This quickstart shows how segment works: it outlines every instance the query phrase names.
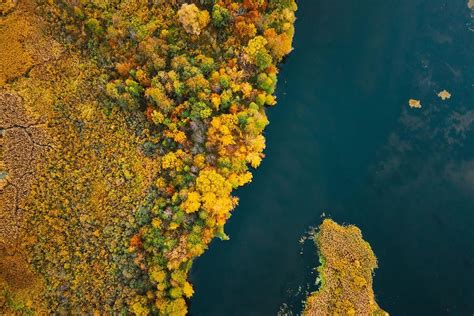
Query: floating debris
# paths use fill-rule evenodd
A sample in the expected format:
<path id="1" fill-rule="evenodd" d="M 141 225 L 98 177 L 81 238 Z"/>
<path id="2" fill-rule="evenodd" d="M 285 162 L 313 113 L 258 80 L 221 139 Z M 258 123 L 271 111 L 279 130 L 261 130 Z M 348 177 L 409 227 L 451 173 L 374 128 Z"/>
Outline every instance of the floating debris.
<path id="1" fill-rule="evenodd" d="M 307 237 L 306 236 L 302 236 L 299 241 L 300 244 L 304 244 L 304 243 L 307 239 Z"/>
<path id="2" fill-rule="evenodd" d="M 420 100 L 410 99 L 408 103 L 411 109 L 412 108 L 420 108 L 422 107 L 421 102 Z"/>
<path id="3" fill-rule="evenodd" d="M 321 284 L 322 280 L 319 276 L 318 276 L 315 281 L 315 285 L 317 285 Z"/>
<path id="4" fill-rule="evenodd" d="M 293 311 L 292 313 L 291 309 L 287 303 L 283 303 L 279 310 L 277 314 L 279 316 L 293 316 Z"/>
<path id="5" fill-rule="evenodd" d="M 439 97 L 444 101 L 451 98 L 451 94 L 446 90 L 444 90 L 442 91 L 437 94 L 438 96 Z M 474 0 L 471 0 L 473 1 L 474 1 Z"/>

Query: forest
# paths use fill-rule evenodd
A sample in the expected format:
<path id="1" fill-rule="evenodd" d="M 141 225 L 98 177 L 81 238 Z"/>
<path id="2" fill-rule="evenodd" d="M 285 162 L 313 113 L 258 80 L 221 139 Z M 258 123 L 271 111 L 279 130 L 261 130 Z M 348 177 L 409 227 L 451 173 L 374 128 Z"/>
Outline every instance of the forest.
<path id="1" fill-rule="evenodd" d="M 228 239 L 223 227 L 239 201 L 232 192 L 252 180 L 252 170 L 260 165 L 265 147 L 263 132 L 268 123 L 266 108 L 276 104 L 277 65 L 292 51 L 296 5 L 295 0 L 193 1 L 70 1 L 2 2 L 2 23 L 10 26 L 10 32 L 1 41 L 15 43 L 2 63 L 2 94 L 19 100 L 17 108 L 11 109 L 13 117 L 28 117 L 33 123 L 21 127 L 41 154 L 33 151 L 31 178 L 16 177 L 14 158 L 3 154 L 2 163 L 8 176 L 2 180 L 2 188 L 14 188 L 17 180 L 28 189 L 15 209 L 21 213 L 18 237 L 3 242 L 6 255 L 22 253 L 24 270 L 32 270 L 36 281 L 19 289 L 8 275 L 2 275 L 5 288 L 2 306 L 8 309 L 33 312 L 116 313 L 183 315 L 187 314 L 187 300 L 195 293 L 187 277 L 194 259 L 204 253 L 213 238 Z M 16 123 L 5 134 L 5 153 L 14 152 Z M 44 143 L 37 142 L 27 129 L 31 126 L 39 127 Z M 28 68 L 10 61 L 21 53 L 29 58 Z M 39 40 L 35 43 L 27 42 L 34 34 Z"/>

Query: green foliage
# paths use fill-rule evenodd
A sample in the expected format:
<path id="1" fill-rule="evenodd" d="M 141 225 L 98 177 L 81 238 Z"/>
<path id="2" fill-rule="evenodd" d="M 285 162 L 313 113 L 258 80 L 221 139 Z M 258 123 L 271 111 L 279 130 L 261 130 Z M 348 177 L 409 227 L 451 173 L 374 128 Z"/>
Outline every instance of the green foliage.
<path id="1" fill-rule="evenodd" d="M 256 55 L 256 64 L 259 69 L 259 70 L 263 70 L 271 65 L 273 61 L 271 55 L 265 50 L 261 50 L 263 51 L 259 51 Z"/>
<path id="2" fill-rule="evenodd" d="M 100 24 L 100 23 L 97 19 L 93 18 L 89 18 L 85 23 L 85 25 L 86 29 L 94 35 L 96 36 L 100 36 L 103 35 L 104 31 Z"/>
<path id="3" fill-rule="evenodd" d="M 215 70 L 215 63 L 213 58 L 204 56 L 205 55 L 200 55 L 195 58 L 195 62 L 198 66 L 201 72 L 206 75 L 210 73 L 214 70 Z"/>
<path id="4" fill-rule="evenodd" d="M 151 221 L 151 215 L 149 209 L 143 206 L 135 213 L 135 217 L 138 225 L 143 226 L 150 223 Z"/>
<path id="5" fill-rule="evenodd" d="M 164 238 L 160 229 L 153 227 L 152 227 L 144 234 L 143 238 L 144 242 L 143 244 L 146 250 L 147 249 L 161 249 L 165 245 L 166 239 Z"/>
<path id="6" fill-rule="evenodd" d="M 181 286 L 186 282 L 187 276 L 186 272 L 181 270 L 177 270 L 173 272 L 172 271 L 171 277 L 172 281 L 174 281 L 177 285 Z"/>
<path id="7" fill-rule="evenodd" d="M 229 76 L 224 74 L 219 77 L 219 83 L 221 87 L 221 88 L 225 89 L 229 88 L 231 81 Z"/>
<path id="8" fill-rule="evenodd" d="M 2 300 L 6 300 L 6 306 L 5 310 L 4 307 L 0 305 L 1 310 L 3 313 L 10 314 L 10 313 L 15 314 L 32 316 L 35 315 L 34 311 L 30 308 L 26 306 L 24 302 L 23 302 L 17 298 L 7 289 L 2 289 L 0 293 L 0 302 L 1 304 Z"/>
<path id="9" fill-rule="evenodd" d="M 279 9 L 290 8 L 294 10 L 296 10 L 296 3 L 292 0 L 269 0 L 269 7 L 272 9 Z"/>
<path id="10" fill-rule="evenodd" d="M 193 102 L 191 110 L 191 118 L 198 119 L 198 118 L 205 119 L 211 116 L 212 114 L 212 110 L 207 104 L 202 101 L 196 101 L 198 102 Z"/>
<path id="11" fill-rule="evenodd" d="M 183 295 L 182 289 L 180 288 L 173 287 L 169 290 L 169 294 L 172 299 L 177 299 L 182 297 Z"/>
<path id="12" fill-rule="evenodd" d="M 277 79 L 276 80 L 276 75 L 272 74 L 268 75 L 265 73 L 260 73 L 257 77 L 257 84 L 259 88 L 270 94 L 272 94 L 274 91 L 276 87 Z"/>
<path id="13" fill-rule="evenodd" d="M 225 8 L 217 4 L 215 4 L 212 9 L 212 24 L 218 28 L 227 27 L 232 17 L 229 11 Z"/>

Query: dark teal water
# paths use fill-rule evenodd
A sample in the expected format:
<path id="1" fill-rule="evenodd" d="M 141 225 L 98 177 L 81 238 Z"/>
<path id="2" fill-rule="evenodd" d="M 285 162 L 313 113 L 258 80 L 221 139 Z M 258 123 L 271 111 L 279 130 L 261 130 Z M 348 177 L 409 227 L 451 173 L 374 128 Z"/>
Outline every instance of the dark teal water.
<path id="1" fill-rule="evenodd" d="M 308 228 L 320 224 L 322 212 L 342 223 L 353 223 L 360 227 L 380 261 L 374 280 L 374 287 L 379 304 L 393 315 L 474 315 L 474 35 L 471 15 L 464 0 L 300 0 L 294 51 L 282 68 L 278 89 L 279 105 L 268 111 L 271 123 L 267 131 L 267 158 L 255 174 L 253 183 L 238 192 L 240 205 L 225 228 L 232 240 L 213 242 L 208 252 L 196 261 L 191 275 L 196 292 L 191 305 L 191 315 L 275 315 L 285 302 L 295 314 L 300 313 L 303 294 L 297 289 L 315 289 L 313 267 L 317 265 L 317 257 L 310 241 L 302 248 L 298 241 Z M 435 94 L 445 88 L 453 94 L 451 100 L 443 102 Z M 408 98 L 421 99 L 423 109 L 408 109 Z"/>

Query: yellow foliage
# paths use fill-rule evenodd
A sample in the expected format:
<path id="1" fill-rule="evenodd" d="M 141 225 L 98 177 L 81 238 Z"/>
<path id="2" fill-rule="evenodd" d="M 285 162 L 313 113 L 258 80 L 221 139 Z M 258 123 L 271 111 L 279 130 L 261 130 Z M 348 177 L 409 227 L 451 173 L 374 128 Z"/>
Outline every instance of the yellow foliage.
<path id="1" fill-rule="evenodd" d="M 254 61 L 258 52 L 264 49 L 267 43 L 267 40 L 262 36 L 256 36 L 250 40 L 247 46 L 244 50 L 247 55 L 249 56 L 252 61 Z"/>
<path id="2" fill-rule="evenodd" d="M 183 26 L 187 33 L 195 35 L 200 35 L 201 31 L 207 26 L 210 20 L 210 16 L 208 11 L 204 10 L 200 10 L 195 4 L 190 4 L 184 3 L 178 11 L 178 20 Z"/>
<path id="3" fill-rule="evenodd" d="M 248 161 L 253 168 L 257 168 L 260 164 L 262 160 L 262 159 L 259 154 L 255 152 L 250 152 L 252 153 L 248 153 L 246 157 L 247 163 Z"/>
<path id="4" fill-rule="evenodd" d="M 156 87 L 152 87 L 145 90 L 145 95 L 149 97 L 161 110 L 166 112 L 170 110 L 174 103 L 170 98 L 169 99 L 164 90 Z"/>
<path id="5" fill-rule="evenodd" d="M 233 188 L 238 188 L 236 187 L 242 186 L 246 184 L 251 182 L 253 177 L 251 172 L 245 172 L 242 174 L 232 173 L 228 178 L 228 180 L 232 185 Z"/>
<path id="6" fill-rule="evenodd" d="M 152 221 L 152 226 L 156 228 L 160 228 L 162 223 L 161 219 L 158 218 L 154 218 Z"/>
<path id="7" fill-rule="evenodd" d="M 163 123 L 165 117 L 164 116 L 161 112 L 154 110 L 153 110 L 151 118 L 152 118 L 152 120 L 155 124 L 159 124 Z"/>
<path id="8" fill-rule="evenodd" d="M 205 156 L 203 154 L 199 154 L 194 156 L 194 164 L 199 168 L 203 168 L 205 165 Z"/>
<path id="9" fill-rule="evenodd" d="M 219 107 L 221 103 L 221 99 L 219 94 L 215 94 L 215 93 L 211 95 L 211 102 L 213 105 L 215 109 L 219 109 Z"/>
<path id="10" fill-rule="evenodd" d="M 249 98 L 251 95 L 251 91 L 252 93 L 253 88 L 251 84 L 247 82 L 245 82 L 241 84 L 241 89 L 242 93 L 245 98 Z"/>
<path id="11" fill-rule="evenodd" d="M 187 138 L 186 137 L 185 133 L 181 131 L 176 131 L 178 132 L 174 133 L 173 138 L 176 142 L 181 143 L 181 144 L 185 142 Z"/>
<path id="12" fill-rule="evenodd" d="M 193 296 L 194 292 L 192 285 L 188 282 L 186 281 L 183 286 L 183 292 L 186 297 L 189 298 Z"/>
<path id="13" fill-rule="evenodd" d="M 162 190 L 166 188 L 166 180 L 164 178 L 160 177 L 156 179 L 155 184 L 157 188 L 162 189 Z"/>
<path id="14" fill-rule="evenodd" d="M 137 316 L 145 316 L 149 315 L 149 311 L 146 305 L 140 300 L 136 300 L 135 302 L 130 305 L 130 309 L 133 314 Z"/>
<path id="15" fill-rule="evenodd" d="M 267 55 L 271 62 L 271 58 L 268 54 L 268 52 L 266 48 L 267 43 L 268 43 L 264 36 L 258 35 L 250 40 L 244 50 L 246 57 L 251 63 L 256 64 L 257 64 L 259 54 Z"/>
<path id="16" fill-rule="evenodd" d="M 196 181 L 196 188 L 201 194 L 201 200 L 203 209 L 212 214 L 218 215 L 221 214 L 227 215 L 235 204 L 235 200 L 230 195 L 233 186 L 222 176 L 214 170 L 210 169 L 211 170 L 202 170 L 199 175 Z"/>
<path id="17" fill-rule="evenodd" d="M 158 270 L 154 268 L 151 269 L 150 275 L 151 279 L 157 283 L 160 283 L 166 280 L 166 278 L 167 274 L 162 270 Z"/>
<path id="18" fill-rule="evenodd" d="M 199 210 L 199 209 L 201 205 L 201 195 L 197 192 L 189 192 L 185 201 L 181 205 L 181 206 L 185 211 L 187 213 L 193 213 Z"/>
<path id="19" fill-rule="evenodd" d="M 180 298 L 170 302 L 166 307 L 166 315 L 179 316 L 185 316 L 187 313 L 187 308 L 185 300 L 181 298 Z"/>
<path id="20" fill-rule="evenodd" d="M 285 33 L 277 34 L 274 29 L 269 29 L 265 31 L 265 37 L 268 43 L 268 47 L 270 51 L 277 60 L 278 61 L 282 60 L 282 58 L 290 53 L 292 49 L 292 37 Z"/>
<path id="21" fill-rule="evenodd" d="M 176 156 L 174 152 L 171 152 L 162 157 L 161 164 L 162 168 L 165 169 L 171 169 L 175 167 L 177 160 Z"/>
<path id="22" fill-rule="evenodd" d="M 174 222 L 171 222 L 169 226 L 169 230 L 176 230 L 179 226 L 179 224 Z"/>

